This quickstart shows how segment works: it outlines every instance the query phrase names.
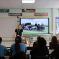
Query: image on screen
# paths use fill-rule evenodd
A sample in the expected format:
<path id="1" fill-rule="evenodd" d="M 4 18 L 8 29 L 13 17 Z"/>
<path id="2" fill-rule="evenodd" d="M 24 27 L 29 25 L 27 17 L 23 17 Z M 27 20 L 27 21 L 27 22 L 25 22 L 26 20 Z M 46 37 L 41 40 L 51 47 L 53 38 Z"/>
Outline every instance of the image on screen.
<path id="1" fill-rule="evenodd" d="M 23 34 L 48 34 L 49 32 L 49 18 L 21 18 L 21 26 L 23 30 Z"/>

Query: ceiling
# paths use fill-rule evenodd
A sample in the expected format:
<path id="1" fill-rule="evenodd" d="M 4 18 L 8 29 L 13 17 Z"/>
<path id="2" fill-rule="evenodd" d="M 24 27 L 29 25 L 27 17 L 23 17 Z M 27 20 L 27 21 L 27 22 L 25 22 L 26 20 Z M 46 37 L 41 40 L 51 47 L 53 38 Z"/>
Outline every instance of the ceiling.
<path id="1" fill-rule="evenodd" d="M 59 0 L 35 0 L 35 3 L 22 3 L 22 0 L 0 0 L 0 8 L 59 8 Z"/>

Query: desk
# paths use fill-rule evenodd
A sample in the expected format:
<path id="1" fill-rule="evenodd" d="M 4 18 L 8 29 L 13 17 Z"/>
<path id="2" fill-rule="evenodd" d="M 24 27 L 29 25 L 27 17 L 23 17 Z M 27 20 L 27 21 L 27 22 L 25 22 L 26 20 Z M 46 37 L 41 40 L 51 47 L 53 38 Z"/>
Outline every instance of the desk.
<path id="1" fill-rule="evenodd" d="M 27 48 L 28 47 L 33 47 L 33 44 L 25 44 Z M 7 47 L 11 47 L 11 45 L 4 45 Z M 45 45 L 48 47 L 49 47 L 49 44 Z"/>
<path id="2" fill-rule="evenodd" d="M 28 57 L 28 59 L 29 59 L 30 51 L 32 50 L 27 50 L 26 54 Z M 50 54 L 55 50 L 51 49 L 49 50 L 49 54 Z"/>
<path id="3" fill-rule="evenodd" d="M 29 47 L 33 47 L 33 44 L 24 44 Z M 46 44 L 47 47 L 49 47 L 49 44 Z"/>
<path id="4" fill-rule="evenodd" d="M 29 59 L 30 51 L 32 50 L 27 50 L 26 54 L 28 57 L 28 59 Z M 49 49 L 49 54 L 51 54 L 54 50 L 52 48 L 50 51 Z M 4 56 L 7 58 L 9 58 L 9 56 Z"/>
<path id="5" fill-rule="evenodd" d="M 32 50 L 33 48 L 33 44 L 25 44 L 28 50 Z M 11 45 L 4 45 L 8 48 L 6 49 L 10 49 Z M 49 47 L 49 44 L 45 45 L 48 47 Z"/>
<path id="6" fill-rule="evenodd" d="M 30 55 L 30 51 L 32 50 L 27 50 L 26 55 Z M 55 49 L 50 49 L 49 52 L 50 55 L 54 50 Z"/>
<path id="7" fill-rule="evenodd" d="M 30 51 L 32 50 L 27 50 L 26 55 L 30 55 Z"/>
<path id="8" fill-rule="evenodd" d="M 55 49 L 50 49 L 49 52 L 50 55 L 54 50 Z"/>

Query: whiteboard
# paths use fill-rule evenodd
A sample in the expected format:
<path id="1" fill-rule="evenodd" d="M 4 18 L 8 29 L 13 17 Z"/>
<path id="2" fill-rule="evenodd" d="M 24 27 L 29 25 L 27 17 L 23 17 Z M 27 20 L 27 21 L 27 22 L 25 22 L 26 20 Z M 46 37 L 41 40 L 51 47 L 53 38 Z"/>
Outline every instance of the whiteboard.
<path id="1" fill-rule="evenodd" d="M 15 30 L 17 26 L 17 18 L 0 18 L 0 37 L 15 37 Z"/>

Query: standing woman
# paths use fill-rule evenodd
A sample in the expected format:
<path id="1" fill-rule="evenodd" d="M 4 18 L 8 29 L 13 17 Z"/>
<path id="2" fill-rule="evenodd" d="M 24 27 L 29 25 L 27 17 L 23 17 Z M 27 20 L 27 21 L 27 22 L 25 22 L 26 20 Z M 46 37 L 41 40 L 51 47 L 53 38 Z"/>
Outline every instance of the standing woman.
<path id="1" fill-rule="evenodd" d="M 20 36 L 22 39 L 23 33 L 23 29 L 21 29 L 21 25 L 19 23 L 16 30 L 15 28 L 15 37 L 18 36 Z"/>

